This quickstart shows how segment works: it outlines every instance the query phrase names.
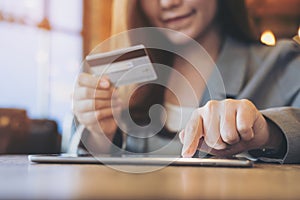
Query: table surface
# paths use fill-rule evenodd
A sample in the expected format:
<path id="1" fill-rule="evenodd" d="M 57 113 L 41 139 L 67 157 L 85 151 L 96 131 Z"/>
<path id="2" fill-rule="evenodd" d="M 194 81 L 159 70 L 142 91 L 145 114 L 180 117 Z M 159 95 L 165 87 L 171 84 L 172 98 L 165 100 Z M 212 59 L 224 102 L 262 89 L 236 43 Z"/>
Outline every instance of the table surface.
<path id="1" fill-rule="evenodd" d="M 156 170 L 151 166 L 118 166 L 113 167 L 97 164 L 38 164 L 32 163 L 27 160 L 27 156 L 10 156 L 2 155 L 0 159 L 0 198 L 5 199 L 104 199 L 199 199 L 203 198 L 208 199 L 214 199 L 218 198 L 229 199 L 300 199 L 300 165 L 260 164 L 255 164 L 253 168 L 198 167 L 176 166 L 169 166 Z M 115 168 L 125 171 L 135 171 L 148 170 L 153 172 L 143 173 L 128 173 L 117 170 Z"/>

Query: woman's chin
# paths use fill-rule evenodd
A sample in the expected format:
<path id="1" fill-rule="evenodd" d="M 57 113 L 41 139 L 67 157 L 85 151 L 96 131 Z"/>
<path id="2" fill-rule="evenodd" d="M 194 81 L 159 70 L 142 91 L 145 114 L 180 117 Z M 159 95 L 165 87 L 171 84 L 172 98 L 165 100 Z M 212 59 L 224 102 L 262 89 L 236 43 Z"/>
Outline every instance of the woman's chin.
<path id="1" fill-rule="evenodd" d="M 188 43 L 194 40 L 191 36 L 188 36 L 190 35 L 184 32 L 172 31 L 169 32 L 166 32 L 165 35 L 171 43 L 175 44 L 176 45 L 183 45 Z"/>

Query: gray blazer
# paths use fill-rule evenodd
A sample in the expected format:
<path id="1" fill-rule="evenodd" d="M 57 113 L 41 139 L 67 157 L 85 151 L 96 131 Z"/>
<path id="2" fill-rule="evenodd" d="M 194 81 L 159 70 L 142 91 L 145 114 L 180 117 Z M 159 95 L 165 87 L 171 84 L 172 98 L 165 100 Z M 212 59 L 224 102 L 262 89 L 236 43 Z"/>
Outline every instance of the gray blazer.
<path id="1" fill-rule="evenodd" d="M 290 40 L 285 40 L 279 41 L 275 47 L 270 47 L 258 44 L 254 45 L 245 45 L 228 38 L 224 45 L 220 56 L 217 62 L 217 66 L 221 74 L 225 88 L 226 94 L 224 93 L 220 83 L 216 82 L 213 75 L 208 84 L 213 88 L 215 99 L 233 98 L 236 99 L 248 99 L 252 101 L 265 117 L 272 121 L 281 129 L 285 136 L 287 141 L 287 152 L 283 160 L 284 163 L 300 163 L 300 45 Z M 201 102 L 202 106 L 210 99 L 207 91 L 206 91 Z"/>
<path id="2" fill-rule="evenodd" d="M 274 48 L 259 44 L 242 44 L 228 37 L 224 44 L 217 62 L 217 69 L 211 76 L 207 84 L 209 89 L 205 91 L 200 104 L 202 106 L 211 99 L 220 100 L 228 98 L 239 99 L 248 99 L 252 101 L 265 117 L 275 123 L 282 131 L 286 137 L 287 145 L 287 152 L 282 160 L 275 159 L 283 163 L 300 163 L 300 53 L 300 46 L 291 40 L 280 40 Z M 181 145 L 177 138 L 171 139 L 165 138 L 156 135 L 147 139 L 147 141 L 131 137 L 127 137 L 127 148 L 134 151 L 153 151 L 160 152 L 164 154 L 180 154 L 181 149 Z M 261 160 L 270 161 L 276 161 L 273 159 L 263 159 Z M 218 78 L 217 70 L 222 79 Z"/>
<path id="3" fill-rule="evenodd" d="M 222 78 L 222 81 L 218 81 L 214 72 L 207 84 L 210 91 L 206 90 L 200 103 L 201 107 L 208 101 L 212 99 L 220 100 L 225 98 L 244 99 L 248 99 L 252 101 L 265 117 L 274 122 L 282 131 L 286 137 L 287 145 L 287 151 L 282 161 L 284 163 L 300 163 L 300 46 L 291 40 L 285 40 L 279 41 L 275 47 L 270 47 L 258 44 L 247 45 L 238 42 L 228 37 L 224 44 L 217 62 L 217 68 Z M 180 154 L 182 147 L 177 137 L 170 139 L 156 135 L 146 139 L 147 140 L 133 137 L 127 137 L 123 142 L 123 147 L 135 152 L 153 152 L 167 154 Z"/>

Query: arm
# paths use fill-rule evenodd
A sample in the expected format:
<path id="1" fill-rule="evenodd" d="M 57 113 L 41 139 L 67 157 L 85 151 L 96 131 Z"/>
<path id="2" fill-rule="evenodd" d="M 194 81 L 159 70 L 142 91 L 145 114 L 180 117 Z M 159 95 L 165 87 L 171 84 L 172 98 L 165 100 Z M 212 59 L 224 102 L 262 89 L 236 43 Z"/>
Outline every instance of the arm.
<path id="1" fill-rule="evenodd" d="M 283 148 L 285 144 L 286 145 L 285 149 L 278 150 L 279 152 L 284 153 L 281 157 L 283 163 L 300 163 L 300 110 L 300 83 L 299 79 L 300 61 L 299 46 L 295 45 L 288 45 L 290 51 L 286 51 L 288 56 L 282 56 L 285 60 L 280 63 L 288 63 L 279 69 L 284 69 L 284 70 L 277 84 L 277 88 L 281 91 L 281 96 L 285 101 L 284 105 L 288 107 L 277 107 L 271 108 L 264 110 L 260 111 L 269 122 L 274 124 L 277 128 L 284 136 L 284 141 Z"/>
<path id="2" fill-rule="evenodd" d="M 300 108 L 292 107 L 282 107 L 278 108 L 273 108 L 261 111 L 263 115 L 271 121 L 284 135 L 284 139 L 286 143 L 286 145 L 282 144 L 282 148 L 287 148 L 285 149 L 278 149 L 279 152 L 285 152 L 282 157 L 283 162 L 286 163 L 300 163 Z"/>
<path id="3" fill-rule="evenodd" d="M 287 42 L 278 46 L 278 50 L 271 54 L 272 62 L 266 63 L 258 78 L 255 78 L 251 88 L 243 98 L 247 98 L 249 91 L 255 94 L 257 90 L 261 94 L 260 88 L 270 84 L 280 94 L 275 97 L 268 93 L 266 97 L 276 100 L 259 107 L 270 107 L 269 109 L 260 111 L 250 102 L 244 102 L 240 100 L 234 100 L 234 103 L 227 100 L 207 104 L 196 111 L 189 124 L 180 134 L 184 147 L 182 153 L 190 156 L 194 149 L 208 147 L 208 150 L 217 155 L 230 155 L 246 151 L 258 149 L 271 149 L 275 153 L 270 157 L 278 158 L 285 163 L 300 163 L 300 122 L 300 116 L 299 112 L 300 106 L 300 97 L 299 72 L 300 66 L 299 47 Z M 250 132 L 249 136 L 251 139 L 247 138 L 243 133 L 246 129 Z M 269 76 L 269 74 L 276 69 L 275 77 Z M 209 132 L 210 127 L 217 127 L 217 130 Z M 212 146 L 212 140 L 218 147 Z M 235 111 L 230 114 L 225 114 L 231 111 Z M 205 144 L 207 140 L 210 145 Z M 242 118 L 237 116 L 243 116 Z"/>
<path id="4" fill-rule="evenodd" d="M 185 157 L 190 157 L 199 149 L 214 155 L 225 156 L 237 154 L 246 151 L 258 149 L 271 149 L 277 152 L 288 152 L 284 157 L 286 162 L 299 162 L 299 133 L 294 135 L 296 140 L 290 141 L 289 136 L 286 137 L 288 142 L 295 142 L 297 145 L 293 144 L 293 149 L 284 150 L 280 148 L 285 148 L 285 136 L 281 130 L 276 122 L 265 118 L 262 114 L 263 113 L 269 117 L 271 112 L 276 113 L 275 116 L 281 114 L 281 119 L 280 124 L 286 127 L 290 131 L 288 135 L 292 134 L 291 129 L 296 132 L 299 127 L 299 115 L 297 111 L 291 113 L 292 108 L 286 108 L 287 111 L 283 113 L 284 108 L 278 108 L 278 110 L 260 112 L 256 108 L 249 100 L 232 100 L 228 99 L 221 101 L 210 101 L 205 106 L 198 109 L 194 112 L 192 117 L 184 130 L 180 134 L 180 139 L 183 144 L 182 155 Z M 290 116 L 288 119 L 295 118 L 287 124 L 283 119 L 286 115 L 286 112 L 290 112 L 288 116 Z"/>

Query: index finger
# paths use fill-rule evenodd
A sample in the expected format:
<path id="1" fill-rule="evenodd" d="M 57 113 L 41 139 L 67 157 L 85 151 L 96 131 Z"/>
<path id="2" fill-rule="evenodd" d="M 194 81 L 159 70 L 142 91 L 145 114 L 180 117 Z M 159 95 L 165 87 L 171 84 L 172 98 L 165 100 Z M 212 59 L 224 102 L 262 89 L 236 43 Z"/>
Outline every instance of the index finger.
<path id="1" fill-rule="evenodd" d="M 200 115 L 198 110 L 195 110 L 192 116 L 185 129 L 184 129 L 182 134 L 184 138 L 183 139 L 182 157 L 192 157 L 195 153 L 198 147 L 199 141 L 200 139 L 203 135 L 203 124 L 201 115 Z"/>
<path id="2" fill-rule="evenodd" d="M 99 77 L 86 73 L 82 73 L 78 75 L 77 82 L 80 86 L 86 87 L 94 89 L 109 89 L 111 85 L 111 84 L 108 77 L 104 76 L 99 76 Z"/>

